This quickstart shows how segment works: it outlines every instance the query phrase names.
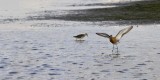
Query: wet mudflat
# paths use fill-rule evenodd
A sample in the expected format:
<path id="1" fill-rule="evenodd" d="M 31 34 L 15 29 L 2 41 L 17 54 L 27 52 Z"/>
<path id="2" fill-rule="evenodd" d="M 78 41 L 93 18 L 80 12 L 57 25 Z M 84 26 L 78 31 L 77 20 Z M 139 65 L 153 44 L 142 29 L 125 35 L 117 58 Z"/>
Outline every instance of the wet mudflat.
<path id="1" fill-rule="evenodd" d="M 67 10 L 84 9 L 99 8 L 114 7 L 116 6 L 110 4 L 106 6 L 108 2 L 101 0 L 97 0 L 93 1 L 91 0 L 83 1 L 79 0 L 75 2 L 71 0 L 67 1 L 50 0 L 46 1 L 47 0 L 25 1 L 26 0 L 19 1 L 19 5 L 16 3 L 11 2 L 10 6 L 3 5 L 9 0 L 0 3 L 1 5 L 0 12 L 0 75 L 0 80 L 41 80 L 39 79 L 48 80 L 111 80 L 158 80 L 160 77 L 159 73 L 160 59 L 159 60 L 160 54 L 160 39 L 159 34 L 160 28 L 160 24 L 155 23 L 143 24 L 139 24 L 122 21 L 77 21 L 57 20 L 51 17 L 44 17 L 49 14 L 55 16 L 69 14 Z M 94 33 L 99 32 L 104 32 L 109 34 L 116 35 L 120 29 L 133 25 L 134 27 L 130 32 L 121 39 L 119 46 L 119 55 L 112 54 L 112 44 L 108 41 L 110 40 L 100 37 Z M 81 33 L 88 33 L 88 37 L 86 37 L 81 41 L 77 41 L 72 37 Z M 118 0 L 115 0 L 116 4 Z M 130 0 L 124 0 L 127 1 L 132 1 Z"/>
<path id="2" fill-rule="evenodd" d="M 116 55 L 112 54 L 112 45 L 107 39 L 100 37 L 95 34 L 97 32 L 104 32 L 115 35 L 121 29 L 131 25 L 109 25 L 104 22 L 85 22 L 63 21 L 47 21 L 45 22 L 35 21 L 34 24 L 31 22 L 27 22 L 22 24 L 16 23 L 5 24 L 1 24 L 0 37 L 0 50 L 1 48 L 0 55 L 0 72 L 2 73 L 0 79 L 3 80 L 37 80 L 41 79 L 50 80 L 103 80 L 107 79 L 118 80 L 126 80 L 130 79 L 135 80 L 158 80 L 160 76 L 159 75 L 159 66 L 160 49 L 159 51 L 160 45 L 159 36 L 160 24 L 144 25 L 134 25 L 133 30 L 123 37 L 119 45 L 119 51 L 120 55 Z M 88 33 L 88 37 L 86 37 L 84 41 L 74 41 L 76 40 L 72 37 L 80 33 Z M 8 28 L 13 27 L 15 28 Z"/>

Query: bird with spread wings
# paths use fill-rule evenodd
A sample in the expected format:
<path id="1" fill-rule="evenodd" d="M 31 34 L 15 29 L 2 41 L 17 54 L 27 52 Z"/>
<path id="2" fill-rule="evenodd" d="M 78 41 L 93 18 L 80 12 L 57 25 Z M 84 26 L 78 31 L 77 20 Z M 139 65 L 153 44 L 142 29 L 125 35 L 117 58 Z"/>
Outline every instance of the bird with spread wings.
<path id="1" fill-rule="evenodd" d="M 130 27 L 125 28 L 119 31 L 117 35 L 115 36 L 109 35 L 105 33 L 96 33 L 97 35 L 107 38 L 109 38 L 110 41 L 113 45 L 112 54 L 114 50 L 114 45 L 116 45 L 117 47 L 117 55 L 118 53 L 118 47 L 117 45 L 122 37 L 130 31 L 133 27 L 134 26 L 130 26 Z"/>

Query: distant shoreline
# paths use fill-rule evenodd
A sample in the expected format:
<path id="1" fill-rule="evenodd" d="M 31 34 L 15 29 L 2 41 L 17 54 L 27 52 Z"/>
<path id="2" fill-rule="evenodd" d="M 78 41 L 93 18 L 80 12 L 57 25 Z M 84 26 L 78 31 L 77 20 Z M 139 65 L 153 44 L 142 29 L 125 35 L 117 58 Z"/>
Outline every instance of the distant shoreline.
<path id="1" fill-rule="evenodd" d="M 59 20 L 74 21 L 91 22 L 109 21 L 113 21 L 117 23 L 118 24 L 153 24 L 160 24 L 160 0 L 149 0 L 145 1 L 139 1 L 128 3 L 123 3 L 117 4 L 119 3 L 113 4 L 118 6 L 120 7 L 106 8 L 100 8 L 92 9 L 74 10 L 64 10 L 60 11 L 50 10 L 42 11 L 34 13 L 32 14 L 37 14 L 34 16 L 28 16 L 24 18 L 14 18 L 0 19 L 0 23 L 7 23 L 19 21 L 24 21 L 41 20 Z M 95 4 L 98 5 L 108 5 L 106 4 Z"/>
<path id="2" fill-rule="evenodd" d="M 33 20 L 37 18 L 38 19 L 43 20 L 58 19 L 62 20 L 79 21 L 117 21 L 122 22 L 122 21 L 130 23 L 140 23 L 138 24 L 145 23 L 159 23 L 160 21 L 160 1 L 158 0 L 151 0 L 147 1 L 141 1 L 129 3 L 125 3 L 128 5 L 118 7 L 108 8 L 91 9 L 83 10 L 70 10 L 69 9 L 68 14 L 58 16 L 50 15 L 46 15 L 38 17 L 31 17 L 32 19 Z"/>

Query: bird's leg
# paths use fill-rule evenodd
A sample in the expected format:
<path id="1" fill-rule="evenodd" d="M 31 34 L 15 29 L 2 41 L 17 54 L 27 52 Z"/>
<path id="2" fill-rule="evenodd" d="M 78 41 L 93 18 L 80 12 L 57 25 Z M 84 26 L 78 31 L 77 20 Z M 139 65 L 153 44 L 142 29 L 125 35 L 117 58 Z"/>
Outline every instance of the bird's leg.
<path id="1" fill-rule="evenodd" d="M 113 45 L 112 54 L 114 50 L 114 43 Z"/>
<path id="2" fill-rule="evenodd" d="M 116 45 L 117 47 L 117 54 L 119 54 L 118 51 L 118 45 Z"/>

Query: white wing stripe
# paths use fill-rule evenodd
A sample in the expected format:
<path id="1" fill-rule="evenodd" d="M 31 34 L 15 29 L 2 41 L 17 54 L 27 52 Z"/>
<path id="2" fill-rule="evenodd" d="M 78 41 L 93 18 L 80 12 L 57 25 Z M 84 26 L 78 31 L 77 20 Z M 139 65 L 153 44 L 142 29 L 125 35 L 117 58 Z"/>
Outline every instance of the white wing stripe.
<path id="1" fill-rule="evenodd" d="M 129 32 L 133 27 L 134 26 L 129 26 L 131 27 L 128 27 L 119 31 L 120 32 L 116 35 L 116 39 L 119 40 L 123 37 L 123 35 Z"/>

